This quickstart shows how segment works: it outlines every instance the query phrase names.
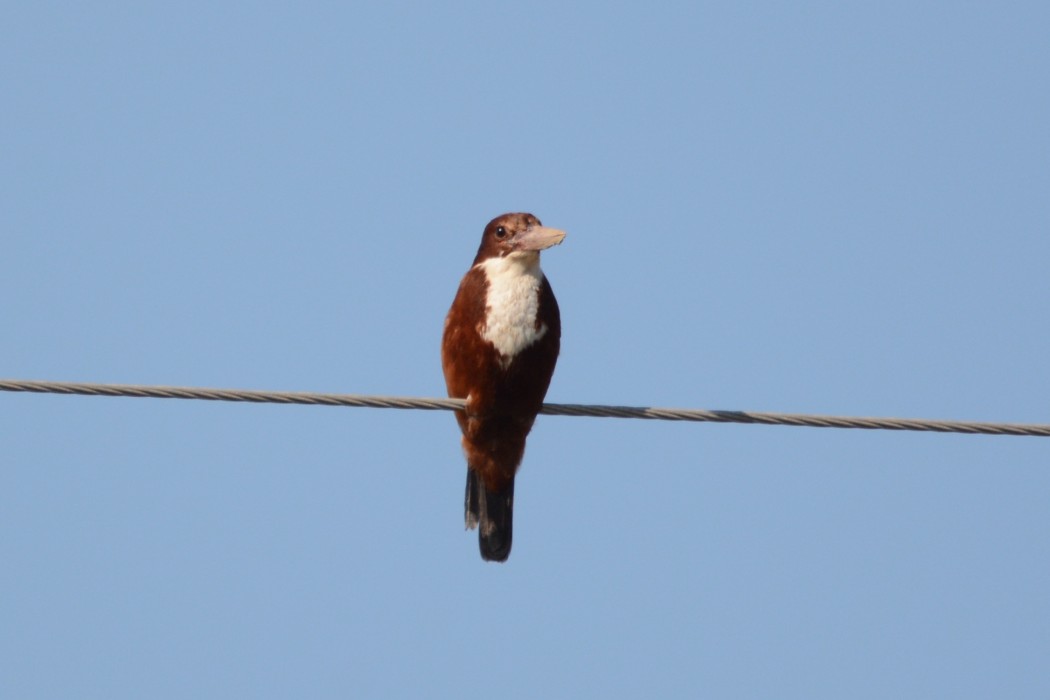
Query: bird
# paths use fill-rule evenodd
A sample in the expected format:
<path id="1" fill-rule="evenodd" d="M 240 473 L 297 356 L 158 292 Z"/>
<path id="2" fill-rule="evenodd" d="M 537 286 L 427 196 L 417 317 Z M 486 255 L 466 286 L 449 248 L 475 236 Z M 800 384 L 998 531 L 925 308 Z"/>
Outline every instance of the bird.
<path id="1" fill-rule="evenodd" d="M 467 464 L 465 499 L 465 528 L 477 529 L 482 560 L 506 562 L 511 550 L 515 475 L 522 461 L 528 436 L 548 390 L 560 351 L 561 326 L 560 311 L 550 284 L 540 267 L 540 252 L 562 242 L 567 233 L 543 226 L 538 218 L 528 213 L 506 213 L 491 220 L 485 227 L 474 262 L 463 278 L 445 320 L 442 341 L 442 366 L 449 398 L 465 399 L 464 409 L 455 411 Z"/>

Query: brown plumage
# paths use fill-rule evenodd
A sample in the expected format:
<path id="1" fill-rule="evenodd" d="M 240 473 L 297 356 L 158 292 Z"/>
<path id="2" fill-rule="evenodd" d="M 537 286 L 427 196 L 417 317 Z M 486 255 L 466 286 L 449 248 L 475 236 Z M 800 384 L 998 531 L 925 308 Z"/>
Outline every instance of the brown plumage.
<path id="1" fill-rule="evenodd" d="M 468 468 L 465 501 L 466 527 L 479 527 L 479 545 L 483 559 L 505 562 L 511 549 L 514 479 L 524 453 L 526 439 L 545 397 L 559 353 L 561 328 L 559 310 L 552 290 L 539 265 L 540 251 L 561 242 L 565 233 L 544 227 L 532 214 L 517 213 L 500 215 L 486 226 L 474 263 L 462 280 L 445 322 L 442 347 L 442 363 L 449 397 L 467 399 L 466 410 L 456 411 Z"/>

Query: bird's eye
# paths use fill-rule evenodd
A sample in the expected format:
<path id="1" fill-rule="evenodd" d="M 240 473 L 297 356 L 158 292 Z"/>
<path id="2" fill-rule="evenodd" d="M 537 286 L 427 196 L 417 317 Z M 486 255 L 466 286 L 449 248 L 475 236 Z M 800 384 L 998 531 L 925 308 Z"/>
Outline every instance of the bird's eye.
<path id="1" fill-rule="evenodd" d="M 504 238 L 507 234 L 505 227 L 501 226 L 496 229 L 495 234 L 497 238 Z"/>

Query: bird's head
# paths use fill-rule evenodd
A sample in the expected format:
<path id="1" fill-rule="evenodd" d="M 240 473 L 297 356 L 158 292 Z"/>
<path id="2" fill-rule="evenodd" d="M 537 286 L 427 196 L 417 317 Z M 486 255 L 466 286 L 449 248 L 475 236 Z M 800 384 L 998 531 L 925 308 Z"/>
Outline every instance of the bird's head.
<path id="1" fill-rule="evenodd" d="M 495 218 L 486 226 L 474 265 L 491 258 L 508 257 L 520 257 L 526 259 L 538 259 L 540 251 L 561 243 L 566 234 L 560 230 L 544 227 L 536 216 L 526 213 L 508 213 Z"/>

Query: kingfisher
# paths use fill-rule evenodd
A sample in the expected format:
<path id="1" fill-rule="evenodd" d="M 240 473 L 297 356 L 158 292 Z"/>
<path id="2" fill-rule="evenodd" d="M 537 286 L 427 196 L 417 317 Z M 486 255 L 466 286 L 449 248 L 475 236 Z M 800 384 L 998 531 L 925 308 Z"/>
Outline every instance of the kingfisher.
<path id="1" fill-rule="evenodd" d="M 442 364 L 449 397 L 465 399 L 465 409 L 455 411 L 467 464 L 465 519 L 467 529 L 478 528 L 481 557 L 488 561 L 506 561 L 511 550 L 514 480 L 524 454 L 526 439 L 540 410 L 559 356 L 561 330 L 559 309 L 551 286 L 540 267 L 540 252 L 562 242 L 566 232 L 543 226 L 538 218 L 528 213 L 505 213 L 486 225 L 473 265 L 464 276 L 445 320 L 442 345 Z"/>

